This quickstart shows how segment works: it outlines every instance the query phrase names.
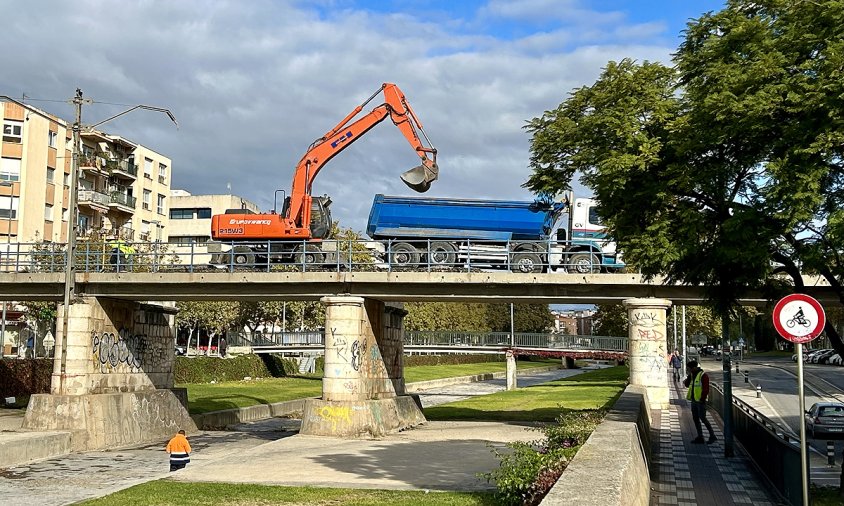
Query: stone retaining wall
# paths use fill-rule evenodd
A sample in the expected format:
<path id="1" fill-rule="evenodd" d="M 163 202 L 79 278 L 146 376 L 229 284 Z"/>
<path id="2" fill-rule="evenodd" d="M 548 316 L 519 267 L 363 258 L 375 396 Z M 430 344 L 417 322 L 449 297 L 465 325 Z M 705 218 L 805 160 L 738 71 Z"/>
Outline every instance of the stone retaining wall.
<path id="1" fill-rule="evenodd" d="M 647 506 L 650 501 L 650 477 L 649 468 L 651 443 L 650 438 L 651 417 L 645 387 L 632 385 L 627 387 L 607 416 L 577 453 L 560 478 L 542 502 L 543 506 L 576 504 L 580 506 Z"/>

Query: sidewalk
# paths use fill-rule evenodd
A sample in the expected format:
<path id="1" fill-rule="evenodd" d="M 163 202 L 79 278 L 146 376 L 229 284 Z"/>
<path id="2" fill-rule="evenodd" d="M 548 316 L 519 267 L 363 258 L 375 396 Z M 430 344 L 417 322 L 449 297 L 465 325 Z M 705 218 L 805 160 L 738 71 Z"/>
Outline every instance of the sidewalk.
<path id="1" fill-rule="evenodd" d="M 713 409 L 706 412 L 718 439 L 715 444 L 690 444 L 697 434 L 685 396 L 686 391 L 681 382 L 674 384 L 669 375 L 670 408 L 653 412 L 653 430 L 659 434 L 654 443 L 651 471 L 652 487 L 651 504 L 655 506 L 664 505 L 711 505 L 715 506 L 742 505 L 766 506 L 784 504 L 768 491 L 770 487 L 756 470 L 739 443 L 734 441 L 734 457 L 729 458 L 724 457 L 722 422 Z"/>

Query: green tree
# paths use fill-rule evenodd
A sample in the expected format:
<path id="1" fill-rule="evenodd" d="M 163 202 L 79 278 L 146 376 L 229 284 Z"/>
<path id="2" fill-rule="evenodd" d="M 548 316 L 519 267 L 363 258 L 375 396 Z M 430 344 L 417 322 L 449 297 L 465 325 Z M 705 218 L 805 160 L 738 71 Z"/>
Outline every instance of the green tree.
<path id="1" fill-rule="evenodd" d="M 177 306 L 179 311 L 176 316 L 176 322 L 179 327 L 189 330 L 188 344 L 188 351 L 190 347 L 191 336 L 195 331 L 197 334 L 197 350 L 201 343 L 198 342 L 200 329 L 207 329 L 209 337 L 208 348 L 210 352 L 211 342 L 214 335 L 223 334 L 242 320 L 239 303 L 232 301 L 178 301 Z"/>
<path id="2" fill-rule="evenodd" d="M 844 79 L 844 3 L 840 0 L 795 1 L 789 0 L 731 0 L 723 10 L 690 22 L 672 67 L 650 62 L 610 62 L 595 84 L 577 90 L 559 106 L 526 124 L 531 135 L 531 176 L 525 186 L 543 195 L 569 189 L 572 178 L 581 173 L 581 182 L 594 191 L 609 229 L 627 258 L 647 276 L 666 275 L 667 280 L 703 286 L 710 304 L 719 315 L 736 313 L 738 299 L 750 290 L 761 290 L 772 298 L 783 292 L 775 268 L 789 273 L 797 291 L 803 289 L 800 272 L 824 276 L 844 302 L 844 265 L 840 252 L 844 250 Z M 834 348 L 844 354 L 844 345 L 832 326 L 826 326 Z"/>

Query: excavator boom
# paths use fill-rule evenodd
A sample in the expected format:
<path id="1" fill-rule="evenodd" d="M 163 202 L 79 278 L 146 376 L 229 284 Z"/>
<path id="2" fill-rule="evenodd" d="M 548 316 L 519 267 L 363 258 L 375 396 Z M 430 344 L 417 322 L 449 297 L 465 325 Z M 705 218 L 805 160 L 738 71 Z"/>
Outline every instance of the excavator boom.
<path id="1" fill-rule="evenodd" d="M 421 160 L 421 164 L 403 173 L 401 178 L 409 187 L 418 192 L 425 192 L 438 177 L 437 152 L 425 134 L 422 125 L 400 89 L 393 83 L 384 83 L 378 90 L 324 135 L 313 142 L 296 166 L 290 195 L 281 214 L 233 214 L 217 215 L 212 218 L 212 238 L 216 240 L 277 240 L 322 238 L 326 232 L 320 233 L 312 230 L 311 215 L 315 207 L 327 215 L 327 207 L 330 202 L 327 198 L 314 199 L 311 194 L 313 181 L 325 164 L 375 126 L 388 117 L 401 132 Z M 384 102 L 374 108 L 370 112 L 355 120 L 370 101 L 383 92 Z M 324 224 L 321 228 L 325 232 Z"/>

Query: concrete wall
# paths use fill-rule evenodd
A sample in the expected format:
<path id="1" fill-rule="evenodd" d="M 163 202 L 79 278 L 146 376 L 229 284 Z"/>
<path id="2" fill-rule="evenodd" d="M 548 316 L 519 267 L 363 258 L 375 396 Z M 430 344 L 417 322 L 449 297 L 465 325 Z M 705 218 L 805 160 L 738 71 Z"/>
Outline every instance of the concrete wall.
<path id="1" fill-rule="evenodd" d="M 87 297 L 82 302 L 71 304 L 70 313 L 65 378 L 61 374 L 61 350 L 57 348 L 51 390 L 53 394 L 76 395 L 121 392 L 146 391 L 162 388 L 171 388 L 174 384 L 173 372 L 175 337 L 175 317 L 168 308 L 123 300 Z M 62 321 L 64 308 L 60 304 L 58 322 Z M 60 324 L 58 341 L 62 338 Z"/>
<path id="2" fill-rule="evenodd" d="M 72 451 L 103 449 L 111 449 L 143 442 L 160 440 L 171 436 L 181 429 L 191 432 L 196 431 L 195 425 L 177 396 L 168 389 L 142 392 L 82 395 L 61 395 L 39 394 L 31 396 L 22 428 L 41 431 L 67 431 L 71 433 Z"/>
<path id="3" fill-rule="evenodd" d="M 600 506 L 647 506 L 650 501 L 650 480 L 649 465 L 651 444 L 650 439 L 651 419 L 646 387 L 632 385 L 627 388 L 606 417 L 575 456 L 552 489 L 540 504 L 544 506 L 559 505 Z"/>

